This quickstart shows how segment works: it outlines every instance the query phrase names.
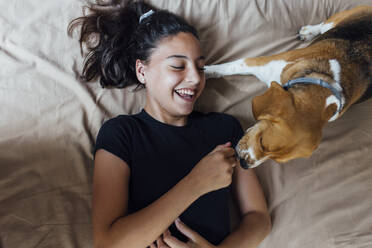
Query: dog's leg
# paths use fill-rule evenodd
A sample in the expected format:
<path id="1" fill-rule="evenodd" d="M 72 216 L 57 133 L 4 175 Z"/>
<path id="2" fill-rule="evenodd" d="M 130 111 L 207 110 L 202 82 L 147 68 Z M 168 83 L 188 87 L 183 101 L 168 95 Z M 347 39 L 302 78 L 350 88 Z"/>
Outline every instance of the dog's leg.
<path id="1" fill-rule="evenodd" d="M 206 78 L 217 78 L 225 76 L 234 75 L 252 75 L 256 77 L 261 81 L 265 83 L 269 88 L 272 81 L 282 84 L 281 79 L 282 72 L 285 67 L 290 64 L 294 61 L 299 58 L 303 58 L 307 56 L 313 56 L 314 53 L 318 53 L 315 49 L 304 48 L 285 52 L 270 56 L 265 56 L 254 58 L 250 58 L 242 59 L 227 63 L 215 65 L 210 65 L 205 67 Z"/>
<path id="2" fill-rule="evenodd" d="M 216 65 L 211 65 L 205 67 L 206 78 L 217 78 L 225 76 L 234 75 L 253 75 L 261 81 L 266 83 L 269 88 L 271 81 L 280 82 L 280 76 L 284 67 L 289 63 L 284 60 L 270 60 L 269 57 L 261 57 L 259 58 L 254 58 L 242 59 L 227 63 Z"/>
<path id="3" fill-rule="evenodd" d="M 352 18 L 354 18 L 364 13 L 372 13 L 372 7 L 368 6 L 358 6 L 358 7 L 348 10 L 337 13 L 333 15 L 328 19 L 326 21 L 316 25 L 311 25 L 303 26 L 299 31 L 299 39 L 305 41 L 310 41 L 316 37 L 317 36 L 324 33 L 340 24 L 340 23 L 344 21 L 348 21 Z"/>
<path id="4" fill-rule="evenodd" d="M 323 22 L 322 23 L 315 25 L 308 25 L 301 27 L 300 31 L 299 32 L 299 39 L 303 41 L 310 41 L 314 39 L 317 36 L 324 33 L 329 30 L 333 28 L 333 23 L 329 23 Z"/>

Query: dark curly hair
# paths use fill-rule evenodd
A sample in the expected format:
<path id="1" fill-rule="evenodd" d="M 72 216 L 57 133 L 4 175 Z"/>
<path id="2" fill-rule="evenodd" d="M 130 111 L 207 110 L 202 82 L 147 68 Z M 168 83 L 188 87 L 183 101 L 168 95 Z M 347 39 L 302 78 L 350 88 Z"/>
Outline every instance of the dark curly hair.
<path id="1" fill-rule="evenodd" d="M 84 7 L 84 15 L 69 22 L 68 33 L 71 37 L 73 32 L 78 27 L 80 27 L 80 39 L 79 39 L 82 55 L 83 53 L 83 46 L 87 51 L 84 60 L 84 64 L 81 79 L 86 82 L 90 81 L 99 77 L 101 86 L 104 87 L 108 86 L 120 88 L 130 85 L 137 84 L 137 88 L 143 85 L 137 79 L 135 68 L 135 63 L 138 58 L 145 64 L 149 62 L 149 58 L 153 50 L 163 38 L 183 32 L 191 33 L 199 40 L 197 30 L 182 18 L 165 10 L 159 10 L 141 0 L 113 0 L 109 1 L 97 0 L 96 3 L 86 3 L 89 5 Z M 152 9 L 156 12 L 140 21 L 140 16 Z M 85 14 L 87 9 L 90 14 Z"/>

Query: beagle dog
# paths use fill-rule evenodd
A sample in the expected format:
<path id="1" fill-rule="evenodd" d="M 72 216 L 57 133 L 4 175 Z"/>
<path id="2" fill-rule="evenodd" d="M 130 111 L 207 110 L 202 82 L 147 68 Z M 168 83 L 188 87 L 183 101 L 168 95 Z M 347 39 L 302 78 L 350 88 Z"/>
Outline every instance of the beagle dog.
<path id="1" fill-rule="evenodd" d="M 353 9 L 337 13 L 324 22 L 317 25 L 311 25 L 302 27 L 299 32 L 299 39 L 308 41 L 318 36 L 308 47 L 281 53 L 276 55 L 242 59 L 224 64 L 206 66 L 206 78 L 213 78 L 231 75 L 254 75 L 261 81 L 266 83 L 269 88 L 265 93 L 254 98 L 252 104 L 252 111 L 257 123 L 246 131 L 236 147 L 237 155 L 241 158 L 242 166 L 246 168 L 256 167 L 266 160 L 271 159 L 281 163 L 297 158 L 310 156 L 320 143 L 322 128 L 327 122 L 336 120 L 354 103 L 370 97 L 372 92 L 372 6 L 360 6 Z"/>

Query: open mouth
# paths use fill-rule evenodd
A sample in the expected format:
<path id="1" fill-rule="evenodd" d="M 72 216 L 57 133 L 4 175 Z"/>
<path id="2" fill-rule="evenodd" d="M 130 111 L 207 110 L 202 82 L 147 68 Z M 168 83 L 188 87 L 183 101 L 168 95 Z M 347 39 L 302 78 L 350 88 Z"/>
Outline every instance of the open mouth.
<path id="1" fill-rule="evenodd" d="M 195 91 L 187 89 L 177 89 L 179 90 L 175 90 L 175 93 L 184 100 L 188 101 L 190 102 L 194 100 L 195 96 Z"/>

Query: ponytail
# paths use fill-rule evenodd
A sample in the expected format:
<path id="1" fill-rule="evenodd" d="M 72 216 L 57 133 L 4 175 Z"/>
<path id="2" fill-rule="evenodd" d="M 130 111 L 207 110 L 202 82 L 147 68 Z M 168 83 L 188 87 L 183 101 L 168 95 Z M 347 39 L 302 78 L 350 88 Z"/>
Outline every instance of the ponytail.
<path id="1" fill-rule="evenodd" d="M 86 8 L 90 11 L 90 14 L 77 18 L 70 22 L 68 29 L 68 33 L 71 37 L 73 32 L 80 25 L 80 37 L 79 39 L 82 55 L 84 48 L 88 51 L 84 59 L 83 71 L 81 77 L 83 81 L 87 82 L 99 77 L 101 86 L 104 87 L 108 86 L 120 88 L 135 84 L 142 86 L 137 78 L 135 68 L 135 60 L 140 59 L 143 63 L 148 63 L 152 51 L 157 45 L 160 40 L 170 35 L 175 35 L 180 32 L 188 32 L 193 34 L 198 39 L 198 35 L 196 29 L 190 25 L 182 18 L 165 10 L 157 10 L 152 6 L 141 1 L 127 0 L 116 0 L 106 1 L 98 0 L 95 4 L 90 3 Z M 143 15 L 151 10 L 155 11 L 150 15 Z M 142 15 L 141 22 L 139 20 Z"/>

